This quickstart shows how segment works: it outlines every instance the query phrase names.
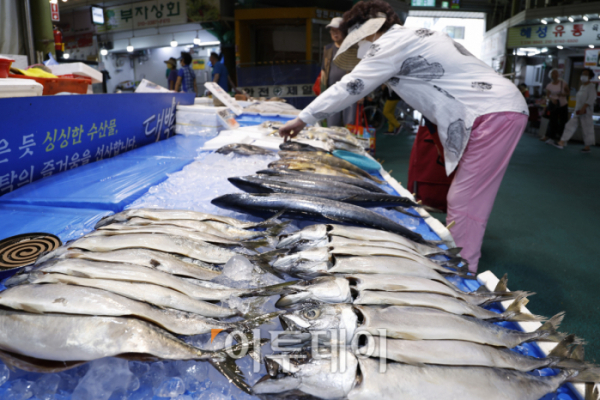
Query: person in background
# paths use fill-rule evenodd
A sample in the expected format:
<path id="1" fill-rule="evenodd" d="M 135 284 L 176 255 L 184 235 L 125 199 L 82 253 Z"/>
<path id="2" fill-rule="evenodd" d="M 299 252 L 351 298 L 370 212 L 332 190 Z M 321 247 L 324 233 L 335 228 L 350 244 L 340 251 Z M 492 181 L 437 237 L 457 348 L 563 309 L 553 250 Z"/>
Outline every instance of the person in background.
<path id="1" fill-rule="evenodd" d="M 539 140 L 544 141 L 550 144 L 559 139 L 569 118 L 567 96 L 569 95 L 570 89 L 568 85 L 564 80 L 559 78 L 559 70 L 554 68 L 548 73 L 552 81 L 546 86 L 546 95 L 549 100 L 544 113 L 544 117 L 549 118 L 549 122 L 546 135 Z"/>
<path id="2" fill-rule="evenodd" d="M 401 123 L 396 119 L 395 112 L 397 105 L 400 100 L 400 96 L 392 90 L 385 85 L 382 86 L 383 92 L 383 96 L 385 100 L 383 114 L 388 121 L 388 131 L 383 134 L 390 135 L 397 135 L 400 131 L 401 127 Z"/>
<path id="3" fill-rule="evenodd" d="M 213 52 L 210 55 L 210 60 L 212 68 L 212 82 L 216 83 L 227 92 L 229 92 L 229 78 L 228 71 L 225 65 L 220 62 L 220 57 L 217 53 Z"/>
<path id="4" fill-rule="evenodd" d="M 517 86 L 519 90 L 523 95 L 527 100 L 530 96 L 529 91 L 527 86 L 525 83 L 521 83 Z"/>
<path id="5" fill-rule="evenodd" d="M 180 63 L 182 67 L 178 71 L 178 75 L 175 87 L 175 91 L 178 92 L 180 91 L 185 92 L 197 93 L 197 89 L 195 75 L 194 71 L 191 68 L 192 58 L 190 53 L 186 52 L 181 52 L 181 56 Z"/>
<path id="6" fill-rule="evenodd" d="M 178 74 L 176 66 L 177 66 L 177 60 L 173 57 L 172 56 L 169 60 L 165 61 L 164 61 L 167 65 L 167 70 L 166 75 L 168 83 L 168 89 L 170 90 L 174 90 L 176 85 L 177 79 Z"/>
<path id="7" fill-rule="evenodd" d="M 485 230 L 497 193 L 511 157 L 527 125 L 528 111 L 525 99 L 514 84 L 498 74 L 489 66 L 472 55 L 468 50 L 444 33 L 422 28 L 404 27 L 389 3 L 382 0 L 370 0 L 357 2 L 351 10 L 345 13 L 341 29 L 348 34 L 339 49 L 334 62 L 349 66 L 352 71 L 318 97 L 295 118 L 280 128 L 279 134 L 288 140 L 300 133 L 305 126 L 351 105 L 385 82 L 406 102 L 437 126 L 437 134 L 444 150 L 444 159 L 447 176 L 456 170 L 447 197 L 448 208 L 447 223 L 456 222 L 450 229 L 456 245 L 462 248 L 460 255 L 467 260 L 471 272 L 477 272 Z M 359 50 L 353 54 L 349 52 L 356 44 Z"/>
<path id="8" fill-rule="evenodd" d="M 344 35 L 340 29 L 340 25 L 344 20 L 340 17 L 334 17 L 326 27 L 330 31 L 330 35 L 333 43 L 329 44 L 324 47 L 322 71 L 321 72 L 321 94 L 330 87 L 342 79 L 349 71 L 340 68 L 332 62 L 338 50 L 344 39 Z M 343 126 L 355 123 L 356 104 L 354 104 L 346 108 L 327 117 L 327 123 L 328 127 L 339 126 Z"/>
<path id="9" fill-rule="evenodd" d="M 594 78 L 594 73 L 591 69 L 587 68 L 582 71 L 580 79 L 581 85 L 579 90 L 576 95 L 576 101 L 575 112 L 573 116 L 566 125 L 560 141 L 556 144 L 552 143 L 556 148 L 564 149 L 565 144 L 573 135 L 577 129 L 578 125 L 581 124 L 583 134 L 584 144 L 583 153 L 591 153 L 590 146 L 595 144 L 595 136 L 593 118 L 593 110 L 597 95 L 596 85 L 590 81 Z"/>

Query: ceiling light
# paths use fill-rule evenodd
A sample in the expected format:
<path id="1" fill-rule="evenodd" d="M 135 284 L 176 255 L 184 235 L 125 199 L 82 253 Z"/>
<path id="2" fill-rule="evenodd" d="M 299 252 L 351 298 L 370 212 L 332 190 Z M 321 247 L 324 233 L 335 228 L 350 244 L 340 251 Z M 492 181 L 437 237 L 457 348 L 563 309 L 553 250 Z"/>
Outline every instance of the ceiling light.
<path id="1" fill-rule="evenodd" d="M 559 45 L 558 44 L 557 49 L 562 50 L 563 48 L 564 47 Z"/>
<path id="2" fill-rule="evenodd" d="M 588 21 L 589 19 L 587 15 L 585 15 L 582 17 L 584 21 Z"/>
<path id="3" fill-rule="evenodd" d="M 106 56 L 108 54 L 108 50 L 106 48 L 102 48 L 100 51 L 100 53 L 102 56 Z"/>
<path id="4" fill-rule="evenodd" d="M 569 18 L 568 16 L 568 20 L 571 22 L 574 22 L 574 18 L 571 16 Z"/>
<path id="5" fill-rule="evenodd" d="M 540 52 L 543 53 L 544 53 L 548 52 L 548 48 L 544 47 L 546 48 L 542 48 Z"/>
<path id="6" fill-rule="evenodd" d="M 541 23 L 545 25 L 548 23 L 545 19 L 541 19 Z"/>
<path id="7" fill-rule="evenodd" d="M 177 41 L 173 40 L 170 42 L 170 46 L 173 47 L 177 47 L 178 43 Z"/>
<path id="8" fill-rule="evenodd" d="M 200 45 L 201 43 L 201 39 L 199 37 L 199 31 L 197 31 L 196 38 L 194 38 L 193 43 L 196 45 Z"/>
<path id="9" fill-rule="evenodd" d="M 558 17 L 554 19 L 554 22 L 558 23 L 562 22 L 561 21 Z"/>
<path id="10" fill-rule="evenodd" d="M 592 49 L 595 47 L 592 43 L 591 45 L 590 43 L 589 48 L 593 48 Z"/>
<path id="11" fill-rule="evenodd" d="M 129 51 L 130 53 L 134 51 L 134 47 L 131 45 L 131 41 L 132 40 L 128 39 L 128 45 L 126 49 L 128 53 Z"/>
<path id="12" fill-rule="evenodd" d="M 65 59 L 69 59 L 70 56 L 69 53 L 63 53 L 63 58 Z"/>

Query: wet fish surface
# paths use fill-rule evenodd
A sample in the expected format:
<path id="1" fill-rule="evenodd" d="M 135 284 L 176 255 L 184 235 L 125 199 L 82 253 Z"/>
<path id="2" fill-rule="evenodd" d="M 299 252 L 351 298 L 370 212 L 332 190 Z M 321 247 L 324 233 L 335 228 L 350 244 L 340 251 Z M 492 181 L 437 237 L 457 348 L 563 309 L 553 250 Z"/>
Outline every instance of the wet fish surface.
<path id="1" fill-rule="evenodd" d="M 274 152 L 268 150 L 254 145 L 239 143 L 235 143 L 226 145 L 216 150 L 215 152 L 221 154 L 228 154 L 233 153 L 246 156 L 257 155 L 274 155 Z"/>

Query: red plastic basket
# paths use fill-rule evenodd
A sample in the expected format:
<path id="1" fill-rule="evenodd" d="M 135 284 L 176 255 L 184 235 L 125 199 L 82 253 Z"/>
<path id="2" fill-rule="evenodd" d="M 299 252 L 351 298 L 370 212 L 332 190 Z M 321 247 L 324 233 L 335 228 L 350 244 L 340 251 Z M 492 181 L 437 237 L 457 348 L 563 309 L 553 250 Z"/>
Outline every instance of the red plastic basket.
<path id="1" fill-rule="evenodd" d="M 91 85 L 92 83 L 92 78 L 86 76 L 74 74 L 67 74 L 63 75 L 59 75 L 60 78 L 77 79 L 82 79 L 88 81 L 88 84 Z"/>
<path id="2" fill-rule="evenodd" d="M 14 60 L 6 58 L 0 57 L 0 78 L 8 78 L 10 66 Z"/>
<path id="3" fill-rule="evenodd" d="M 53 95 L 62 92 L 67 92 L 81 94 L 86 94 L 89 83 L 88 80 L 83 79 L 63 78 L 44 78 L 24 76 L 24 75 L 9 74 L 9 78 L 27 79 L 31 79 L 43 85 L 43 95 Z"/>

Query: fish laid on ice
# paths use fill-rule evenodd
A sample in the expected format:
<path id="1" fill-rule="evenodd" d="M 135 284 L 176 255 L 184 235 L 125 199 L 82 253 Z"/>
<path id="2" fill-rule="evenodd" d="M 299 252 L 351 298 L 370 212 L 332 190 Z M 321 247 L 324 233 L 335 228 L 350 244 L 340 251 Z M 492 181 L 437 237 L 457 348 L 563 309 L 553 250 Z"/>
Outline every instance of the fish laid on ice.
<path id="1" fill-rule="evenodd" d="M 489 400 L 537 400 L 547 394 L 555 391 L 565 382 L 596 382 L 600 380 L 600 375 L 597 369 L 579 371 L 573 370 L 564 370 L 553 376 L 535 376 L 524 372 L 498 368 L 475 367 L 439 366 L 432 365 L 420 366 L 398 363 L 387 363 L 385 372 L 381 372 L 379 360 L 371 358 L 358 358 L 348 350 L 341 354 L 345 361 L 346 369 L 339 369 L 340 361 L 328 357 L 311 358 L 292 363 L 288 358 L 280 356 L 268 356 L 267 360 L 271 367 L 271 374 L 260 380 L 253 388 L 253 392 L 260 395 L 297 391 L 299 399 L 302 393 L 325 399 L 371 400 L 375 399 L 390 400 L 438 400 L 442 399 Z"/>
<path id="2" fill-rule="evenodd" d="M 362 178 L 362 176 L 351 171 L 315 161 L 282 159 L 267 164 L 269 168 L 280 169 L 291 169 L 304 171 L 308 171 L 321 174 L 330 175 L 341 176 L 355 178 Z M 373 177 L 371 181 L 381 184 L 383 181 Z"/>
<path id="3" fill-rule="evenodd" d="M 302 195 L 280 194 L 257 194 L 238 193 L 220 196 L 212 200 L 212 204 L 224 208 L 259 215 L 267 215 L 282 212 L 287 215 L 325 219 L 359 225 L 363 225 L 396 233 L 418 243 L 428 243 L 421 235 L 381 215 L 367 209 L 349 204 L 331 200 Z"/>
<path id="4" fill-rule="evenodd" d="M 208 281 L 213 279 L 222 274 L 221 271 L 211 268 L 210 264 L 199 265 L 195 263 L 189 263 L 182 260 L 167 253 L 152 250 L 135 248 L 103 252 L 84 251 L 73 249 L 66 252 L 60 258 L 76 258 L 94 261 L 124 263 L 134 264 L 156 269 L 163 272 Z"/>
<path id="5" fill-rule="evenodd" d="M 64 362 L 72 362 L 89 361 L 101 358 L 117 356 L 125 357 L 133 355 L 137 358 L 144 356 L 148 359 L 181 360 L 204 360 L 210 362 L 233 383 L 241 389 L 249 392 L 249 388 L 234 363 L 225 350 L 215 351 L 205 351 L 189 345 L 166 331 L 152 324 L 135 318 L 87 316 L 56 314 L 37 314 L 0 310 L 0 349 L 12 353 L 13 357 L 25 356 L 30 366 L 34 365 L 34 361 L 38 359 L 43 371 L 51 361 L 60 362 L 55 364 L 60 365 Z"/>
<path id="6" fill-rule="evenodd" d="M 530 294 L 525 292 L 517 291 L 508 292 L 504 291 L 484 292 L 463 292 L 449 284 L 445 284 L 438 281 L 410 276 L 385 274 L 346 274 L 342 275 L 320 277 L 307 281 L 301 281 L 286 288 L 287 293 L 282 296 L 276 304 L 277 307 L 288 307 L 298 303 L 307 302 L 342 303 L 351 303 L 354 294 L 367 290 L 375 290 L 382 291 L 382 296 L 387 292 L 420 292 L 440 294 L 459 299 L 473 305 L 482 305 L 498 301 L 510 300 Z"/>
<path id="7" fill-rule="evenodd" d="M 98 236 L 84 237 L 73 242 L 67 244 L 67 248 L 73 248 L 99 252 L 105 252 L 124 249 L 141 248 L 176 254 L 209 263 L 214 264 L 225 264 L 231 258 L 239 254 L 231 250 L 207 243 L 189 240 L 182 237 L 163 234 L 141 234 L 132 233 L 130 234 L 111 236 Z M 253 261 L 262 259 L 260 255 L 246 255 L 247 258 Z"/>
<path id="8" fill-rule="evenodd" d="M 243 229 L 259 227 L 268 227 L 278 224 L 271 220 L 267 220 L 257 223 L 240 221 L 238 219 L 193 211 L 185 210 L 155 209 L 146 208 L 144 209 L 130 209 L 103 218 L 96 224 L 95 229 L 117 222 L 124 222 L 132 218 L 137 217 L 152 220 L 166 221 L 171 220 L 189 220 L 205 222 L 210 221 L 220 222 L 238 228 Z"/>
<path id="9" fill-rule="evenodd" d="M 344 304 L 322 304 L 307 307 L 281 316 L 290 331 L 310 332 L 316 330 L 335 330 L 344 329 L 346 334 L 345 342 L 350 343 L 354 336 L 362 332 L 377 335 L 383 334 L 389 338 L 413 340 L 459 340 L 508 348 L 512 348 L 522 343 L 534 341 L 547 341 L 560 342 L 568 336 L 557 331 L 565 313 L 557 314 L 536 331 L 527 333 L 505 328 L 495 324 L 475 318 L 458 315 L 435 309 L 423 307 L 393 306 L 381 307 Z M 355 315 L 354 321 L 341 317 L 351 312 Z"/>
<path id="10" fill-rule="evenodd" d="M 254 145 L 239 143 L 234 143 L 232 144 L 226 145 L 216 150 L 215 152 L 221 154 L 226 154 L 235 153 L 241 155 L 247 156 L 256 155 L 274 155 L 274 152 L 268 150 Z"/>
<path id="11" fill-rule="evenodd" d="M 116 293 L 131 299 L 137 300 L 149 303 L 162 308 L 169 308 L 193 313 L 208 317 L 219 318 L 225 318 L 235 316 L 241 314 L 236 310 L 220 306 L 204 301 L 194 299 L 178 291 L 162 286 L 146 283 L 141 283 L 115 280 L 86 278 L 55 273 L 32 273 L 26 277 L 26 281 L 33 284 L 52 283 L 61 283 L 101 289 Z"/>
<path id="12" fill-rule="evenodd" d="M 257 174 L 263 176 L 281 177 L 286 176 L 298 177 L 314 181 L 330 182 L 333 181 L 343 183 L 364 189 L 374 193 L 387 193 L 387 192 L 372 182 L 357 178 L 319 174 L 311 172 L 288 169 L 266 169 L 257 171 Z"/>
<path id="13" fill-rule="evenodd" d="M 17 310 L 40 314 L 46 314 L 51 313 L 102 316 L 130 316 L 151 322 L 173 333 L 183 335 L 195 335 L 207 333 L 214 329 L 230 330 L 239 329 L 247 330 L 276 316 L 277 314 L 266 315 L 258 320 L 230 323 L 204 317 L 196 314 L 169 309 L 155 308 L 146 303 L 124 297 L 109 291 L 88 287 L 60 284 L 45 284 L 41 285 L 29 284 L 12 287 L 0 293 L 0 305 Z"/>
<path id="14" fill-rule="evenodd" d="M 293 151 L 322 152 L 326 152 L 326 150 L 316 147 L 303 143 L 295 141 L 287 141 L 289 142 L 284 142 L 279 145 L 280 150 L 289 151 Z"/>

